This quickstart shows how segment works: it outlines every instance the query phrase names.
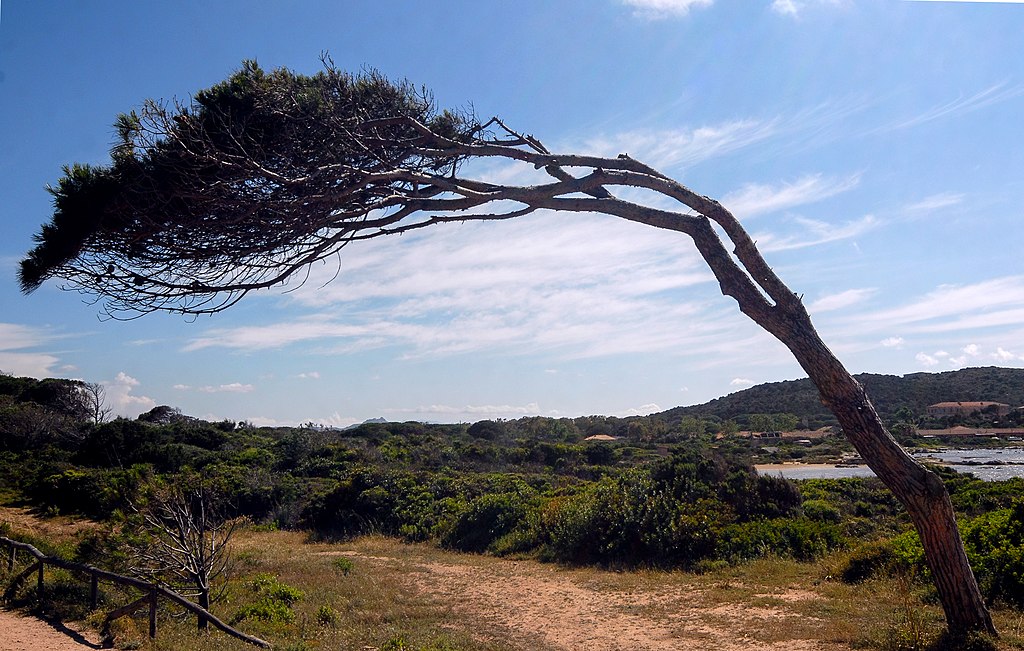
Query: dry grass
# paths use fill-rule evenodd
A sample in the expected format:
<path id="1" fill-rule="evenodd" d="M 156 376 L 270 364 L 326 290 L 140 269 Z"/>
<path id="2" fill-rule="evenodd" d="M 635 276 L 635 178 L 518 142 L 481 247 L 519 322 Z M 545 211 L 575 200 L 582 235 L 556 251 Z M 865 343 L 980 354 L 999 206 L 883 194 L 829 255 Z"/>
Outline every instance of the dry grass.
<path id="1" fill-rule="evenodd" d="M 567 568 L 529 561 L 450 553 L 427 545 L 410 545 L 377 536 L 336 544 L 308 543 L 302 533 L 243 531 L 235 540 L 235 574 L 226 600 L 214 606 L 216 614 L 226 620 L 256 598 L 246 584 L 257 573 L 268 573 L 305 594 L 293 607 L 296 618 L 290 623 L 245 620 L 238 627 L 272 642 L 277 650 L 325 649 L 451 651 L 610 649 L 664 650 L 713 648 L 725 651 L 753 649 L 812 651 L 867 649 L 887 651 L 939 650 L 935 642 L 942 630 L 942 613 L 927 587 L 895 577 L 851 586 L 829 578 L 839 558 L 812 565 L 770 558 L 701 575 L 659 571 L 613 572 L 592 568 Z M 156 642 L 145 640 L 145 622 L 121 624 L 121 647 L 184 651 L 252 649 L 218 632 L 198 636 L 193 619 L 177 619 L 163 612 Z M 995 647 L 1001 651 L 1024 648 L 1024 613 L 1000 607 L 993 613 L 1002 636 Z"/>

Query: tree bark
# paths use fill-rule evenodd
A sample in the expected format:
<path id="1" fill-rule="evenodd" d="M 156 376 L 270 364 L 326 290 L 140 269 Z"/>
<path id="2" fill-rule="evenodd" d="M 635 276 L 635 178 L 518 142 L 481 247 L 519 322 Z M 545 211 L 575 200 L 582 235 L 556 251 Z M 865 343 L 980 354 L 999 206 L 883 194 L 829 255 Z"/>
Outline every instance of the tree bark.
<path id="1" fill-rule="evenodd" d="M 205 611 L 210 611 L 210 588 L 207 586 L 203 586 L 200 591 L 199 598 L 199 606 Z M 197 617 L 197 629 L 200 631 L 204 631 L 208 630 L 208 621 L 205 615 L 199 614 Z"/>
<path id="2" fill-rule="evenodd" d="M 955 637 L 971 632 L 997 634 L 963 547 L 950 497 L 940 478 L 919 463 L 900 446 L 885 427 L 863 388 L 832 353 L 817 334 L 806 311 L 797 299 L 785 305 L 776 305 L 767 315 L 761 314 L 755 320 L 788 347 L 817 388 L 823 402 L 836 417 L 845 434 L 869 466 L 905 507 L 919 535 L 944 611 L 949 631 Z"/>

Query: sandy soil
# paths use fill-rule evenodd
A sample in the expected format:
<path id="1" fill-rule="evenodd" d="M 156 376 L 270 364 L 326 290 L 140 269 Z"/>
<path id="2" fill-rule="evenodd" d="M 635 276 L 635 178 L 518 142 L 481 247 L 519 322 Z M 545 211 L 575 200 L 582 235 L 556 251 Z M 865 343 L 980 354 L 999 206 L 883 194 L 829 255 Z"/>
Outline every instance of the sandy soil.
<path id="1" fill-rule="evenodd" d="M 531 561 L 476 559 L 468 555 L 464 563 L 418 561 L 407 575 L 410 587 L 424 598 L 439 602 L 451 609 L 453 622 L 476 621 L 480 639 L 489 640 L 488 631 L 504 630 L 504 637 L 521 641 L 520 649 L 555 651 L 620 651 L 626 649 L 641 651 L 717 650 L 724 651 L 836 651 L 850 648 L 801 637 L 795 605 L 808 600 L 822 600 L 820 594 L 793 587 L 780 593 L 755 595 L 770 606 L 716 603 L 690 585 L 671 585 L 662 580 L 620 583 L 611 575 L 585 570 L 571 570 Z M 358 557 L 361 562 L 399 562 L 395 559 L 343 551 L 326 553 Z"/>
<path id="2" fill-rule="evenodd" d="M 29 509 L 22 507 L 0 506 L 0 523 L 9 524 L 14 530 L 32 533 L 34 535 L 45 537 L 52 536 L 58 536 L 62 537 L 73 536 L 85 531 L 98 528 L 98 524 L 87 520 L 77 519 L 65 516 L 46 518 L 40 518 Z"/>
<path id="3" fill-rule="evenodd" d="M 0 609 L 0 651 L 75 651 L 100 648 L 98 635 L 91 632 L 83 633 L 69 625 L 56 622 L 51 623 L 12 611 Z M 27 531 L 39 536 L 72 535 L 97 526 L 90 522 L 65 518 L 40 519 L 27 509 L 15 507 L 0 507 L 0 522 L 6 522 L 18 531 Z"/>
<path id="4" fill-rule="evenodd" d="M 419 589 L 452 601 L 454 611 L 483 620 L 516 633 L 518 637 L 558 650 L 615 651 L 625 649 L 640 651 L 670 651 L 713 648 L 723 651 L 759 649 L 784 651 L 816 651 L 827 648 L 815 641 L 791 639 L 774 642 L 759 642 L 745 633 L 739 621 L 783 621 L 792 614 L 781 608 L 740 608 L 724 605 L 710 609 L 687 607 L 695 595 L 671 589 L 636 594 L 590 585 L 575 573 L 527 562 L 511 562 L 486 568 L 441 564 L 426 564 L 412 577 Z"/>
<path id="5" fill-rule="evenodd" d="M 36 618 L 24 616 L 8 610 L 0 610 L 0 651 L 76 651 L 101 648 L 98 638 L 94 633 L 82 633 L 61 623 L 50 623 Z"/>

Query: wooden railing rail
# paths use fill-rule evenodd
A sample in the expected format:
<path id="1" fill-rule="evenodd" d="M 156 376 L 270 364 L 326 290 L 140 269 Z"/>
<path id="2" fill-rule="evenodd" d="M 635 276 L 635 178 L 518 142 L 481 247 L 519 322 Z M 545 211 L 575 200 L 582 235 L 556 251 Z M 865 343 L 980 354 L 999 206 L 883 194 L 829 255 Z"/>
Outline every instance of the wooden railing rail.
<path id="1" fill-rule="evenodd" d="M 44 579 L 44 566 L 49 565 L 88 575 L 91 583 L 90 597 L 92 609 L 96 609 L 98 602 L 98 582 L 102 580 L 132 587 L 141 591 L 146 595 L 135 602 L 111 611 L 105 618 L 104 629 L 116 618 L 130 614 L 147 605 L 150 609 L 150 637 L 156 637 L 156 606 L 158 597 L 162 597 L 195 614 L 200 622 L 206 621 L 227 634 L 261 648 L 272 648 L 270 643 L 240 631 L 225 623 L 210 612 L 174 591 L 162 586 L 136 578 L 122 575 L 84 564 L 75 563 L 55 556 L 47 556 L 30 544 L 0 536 L 0 542 L 9 547 L 8 572 L 14 572 L 17 551 L 22 550 L 31 555 L 36 561 L 12 579 L 10 586 L 4 594 L 5 601 L 12 598 L 22 582 L 33 573 L 37 573 L 37 584 L 41 596 Z"/>

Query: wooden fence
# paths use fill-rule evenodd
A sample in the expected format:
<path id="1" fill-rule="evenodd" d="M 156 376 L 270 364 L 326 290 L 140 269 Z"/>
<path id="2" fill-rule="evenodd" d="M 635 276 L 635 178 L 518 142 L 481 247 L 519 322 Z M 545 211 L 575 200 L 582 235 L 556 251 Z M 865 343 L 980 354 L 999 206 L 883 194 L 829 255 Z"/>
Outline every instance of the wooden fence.
<path id="1" fill-rule="evenodd" d="M 116 619 L 133 613 L 144 607 L 149 607 L 149 634 L 152 639 L 157 634 L 157 604 L 159 598 L 163 598 L 184 608 L 197 616 L 200 628 L 207 622 L 231 636 L 262 648 L 272 648 L 270 643 L 242 632 L 228 625 L 208 611 L 174 591 L 159 585 L 104 570 L 88 565 L 71 562 L 55 556 L 47 556 L 32 545 L 0 536 L 0 541 L 10 549 L 7 567 L 9 574 L 14 572 L 18 550 L 26 552 L 36 560 L 14 577 L 3 596 L 5 600 L 11 599 L 23 582 L 33 574 L 37 574 L 38 594 L 42 597 L 44 582 L 44 566 L 50 565 L 88 576 L 91 583 L 90 606 L 94 611 L 98 606 L 99 584 L 101 580 L 132 587 L 143 592 L 144 596 L 133 602 L 109 612 L 105 617 L 103 626 L 104 634 L 109 630 L 110 623 Z"/>

